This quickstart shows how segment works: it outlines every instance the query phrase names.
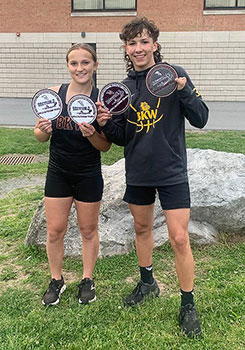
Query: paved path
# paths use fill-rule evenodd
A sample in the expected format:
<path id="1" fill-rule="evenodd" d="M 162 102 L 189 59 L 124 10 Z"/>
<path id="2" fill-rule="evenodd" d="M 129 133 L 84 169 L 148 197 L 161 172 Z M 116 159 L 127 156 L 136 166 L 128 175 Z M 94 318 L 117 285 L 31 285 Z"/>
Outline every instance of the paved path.
<path id="1" fill-rule="evenodd" d="M 209 130 L 245 130 L 245 102 L 207 102 L 210 112 L 209 120 L 207 124 L 204 129 Z M 12 98 L 0 98 L 0 126 L 22 126 L 33 127 L 36 121 L 36 118 L 31 108 L 31 99 L 21 98 L 16 99 Z M 187 121 L 186 126 L 187 129 L 196 129 L 191 127 Z"/>

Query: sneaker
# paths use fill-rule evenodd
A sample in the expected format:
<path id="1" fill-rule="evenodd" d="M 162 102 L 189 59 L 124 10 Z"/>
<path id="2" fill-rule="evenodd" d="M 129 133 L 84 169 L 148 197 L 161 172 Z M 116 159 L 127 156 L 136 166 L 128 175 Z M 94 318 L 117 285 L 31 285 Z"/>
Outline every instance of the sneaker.
<path id="1" fill-rule="evenodd" d="M 198 317 L 197 312 L 195 306 L 191 304 L 187 304 L 187 305 L 181 307 L 179 317 L 179 323 L 182 329 L 184 335 L 189 336 L 187 337 L 192 337 L 196 335 L 201 335 L 201 331 L 200 324 L 198 320 Z"/>
<path id="2" fill-rule="evenodd" d="M 131 294 L 126 297 L 124 301 L 125 306 L 133 306 L 137 304 L 140 304 L 144 302 L 146 298 L 151 297 L 155 297 L 159 296 L 160 290 L 155 279 L 154 280 L 152 284 L 145 283 L 141 281 L 139 281 L 136 287 Z"/>
<path id="3" fill-rule="evenodd" d="M 88 304 L 96 300 L 95 290 L 95 286 L 94 281 L 89 279 L 90 278 L 84 278 L 79 285 L 78 300 L 80 304 Z"/>
<path id="4" fill-rule="evenodd" d="M 43 296 L 42 303 L 42 304 L 46 306 L 50 305 L 54 305 L 58 304 L 60 299 L 60 295 L 65 291 L 66 287 L 63 277 L 59 280 L 51 279 L 48 289 L 46 291 Z"/>

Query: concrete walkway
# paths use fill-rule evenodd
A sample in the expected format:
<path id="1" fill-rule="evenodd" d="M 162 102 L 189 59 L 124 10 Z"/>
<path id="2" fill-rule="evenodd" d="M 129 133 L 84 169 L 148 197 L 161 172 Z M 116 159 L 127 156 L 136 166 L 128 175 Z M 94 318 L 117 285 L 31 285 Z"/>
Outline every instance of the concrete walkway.
<path id="1" fill-rule="evenodd" d="M 207 102 L 210 111 L 209 120 L 207 124 L 204 129 L 209 130 L 245 130 L 245 102 Z M 33 112 L 31 108 L 31 99 L 21 98 L 0 98 L 0 126 L 16 126 L 33 127 L 36 121 L 36 117 Z M 187 121 L 186 126 L 187 129 L 196 129 L 191 127 Z"/>

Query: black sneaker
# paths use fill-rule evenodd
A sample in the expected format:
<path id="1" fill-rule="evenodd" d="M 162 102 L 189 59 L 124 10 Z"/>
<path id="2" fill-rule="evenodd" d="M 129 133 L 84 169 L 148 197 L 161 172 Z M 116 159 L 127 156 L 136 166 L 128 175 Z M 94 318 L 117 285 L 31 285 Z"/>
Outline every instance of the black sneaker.
<path id="1" fill-rule="evenodd" d="M 131 294 L 126 297 L 124 301 L 125 306 L 132 306 L 143 303 L 147 297 L 155 297 L 159 296 L 160 290 L 155 279 L 154 280 L 152 284 L 148 284 L 141 281 L 139 281 L 136 287 Z"/>
<path id="2" fill-rule="evenodd" d="M 89 279 L 90 278 L 84 278 L 79 285 L 78 299 L 79 303 L 84 304 L 88 304 L 96 300 L 95 289 L 94 281 Z"/>
<path id="3" fill-rule="evenodd" d="M 51 279 L 48 289 L 46 291 L 43 296 L 42 303 L 42 304 L 46 306 L 50 305 L 54 305 L 58 304 L 60 299 L 60 295 L 65 291 L 66 287 L 63 277 L 59 280 Z"/>
<path id="4" fill-rule="evenodd" d="M 200 324 L 198 320 L 198 317 L 197 312 L 195 306 L 191 304 L 187 304 L 187 305 L 181 307 L 179 317 L 179 323 L 182 329 L 184 335 L 189 336 L 187 337 L 192 337 L 196 335 L 201 335 L 201 331 Z"/>

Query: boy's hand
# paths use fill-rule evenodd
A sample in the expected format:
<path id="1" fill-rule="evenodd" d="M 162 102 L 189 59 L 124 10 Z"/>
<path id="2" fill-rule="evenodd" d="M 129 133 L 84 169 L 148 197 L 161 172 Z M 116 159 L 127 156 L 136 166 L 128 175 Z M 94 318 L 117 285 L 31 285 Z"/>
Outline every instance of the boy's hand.
<path id="1" fill-rule="evenodd" d="M 112 114 L 107 110 L 106 110 L 101 102 L 96 102 L 96 105 L 98 110 L 97 121 L 100 126 L 104 126 L 107 122 L 110 118 L 111 120 Z"/>
<path id="2" fill-rule="evenodd" d="M 177 90 L 182 90 L 186 84 L 187 80 L 186 77 L 178 77 L 180 78 L 176 78 L 175 81 L 177 84 Z"/>

